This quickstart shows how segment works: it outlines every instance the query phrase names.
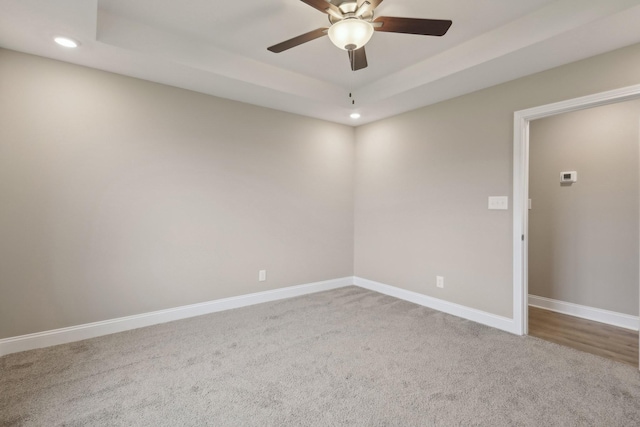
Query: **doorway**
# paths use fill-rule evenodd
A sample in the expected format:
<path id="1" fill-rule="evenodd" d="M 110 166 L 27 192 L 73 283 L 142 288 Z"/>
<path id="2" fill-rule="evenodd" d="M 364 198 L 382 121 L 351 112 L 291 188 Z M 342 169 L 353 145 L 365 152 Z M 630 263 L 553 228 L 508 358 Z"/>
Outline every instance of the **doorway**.
<path id="1" fill-rule="evenodd" d="M 636 99 L 640 99 L 640 85 L 557 103 L 515 112 L 514 133 L 514 226 L 514 297 L 513 306 L 515 329 L 519 334 L 529 334 L 529 261 L 529 238 L 527 234 L 529 227 L 529 175 L 530 147 L 529 143 L 531 121 L 567 113 Z M 637 331 L 638 325 L 637 316 L 628 316 Z M 640 236 L 635 237 L 640 241 Z M 635 285 L 640 289 L 640 284 Z"/>

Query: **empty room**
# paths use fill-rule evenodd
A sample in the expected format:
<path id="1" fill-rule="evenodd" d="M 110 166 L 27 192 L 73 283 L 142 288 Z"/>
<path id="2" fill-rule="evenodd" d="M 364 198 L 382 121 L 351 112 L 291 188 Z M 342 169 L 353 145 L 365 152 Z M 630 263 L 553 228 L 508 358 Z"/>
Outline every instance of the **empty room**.
<path id="1" fill-rule="evenodd" d="M 247 0 L 242 2 L 142 0 L 0 0 L 0 425 L 5 426 L 298 426 L 462 426 L 640 425 L 640 373 L 637 362 L 639 314 L 640 117 L 637 108 L 626 111 L 626 155 L 608 145 L 623 128 L 588 118 L 562 142 L 579 144 L 578 134 L 598 141 L 610 169 L 601 176 L 552 154 L 541 166 L 537 142 L 545 124 L 563 115 L 640 102 L 640 0 L 428 0 Z M 610 356 L 533 333 L 535 310 L 593 324 L 602 329 L 605 351 L 619 336 L 606 327 L 623 327 L 632 338 L 628 363 Z M 538 257 L 549 255 L 547 241 L 568 243 L 571 230 L 584 223 L 586 232 L 571 249 L 592 257 L 563 260 L 563 277 L 580 276 L 579 287 L 552 290 L 550 275 L 537 275 Z M 548 178 L 564 204 L 575 207 L 571 197 L 594 186 L 601 189 L 562 218 L 560 227 L 536 228 L 545 203 L 537 204 L 539 183 Z M 556 337 L 581 328 L 570 322 L 564 331 L 551 319 Z"/>

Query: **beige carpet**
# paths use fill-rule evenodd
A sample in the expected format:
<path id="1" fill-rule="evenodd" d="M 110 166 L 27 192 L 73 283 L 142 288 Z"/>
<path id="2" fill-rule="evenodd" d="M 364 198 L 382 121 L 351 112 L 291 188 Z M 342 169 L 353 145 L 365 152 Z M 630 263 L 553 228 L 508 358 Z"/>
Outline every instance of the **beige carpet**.
<path id="1" fill-rule="evenodd" d="M 114 426 L 320 426 L 343 425 L 378 426 L 640 426 L 640 375 L 635 368 L 530 337 L 519 337 L 363 289 L 352 287 L 209 315 L 55 347 L 0 357 L 0 426 Z"/>

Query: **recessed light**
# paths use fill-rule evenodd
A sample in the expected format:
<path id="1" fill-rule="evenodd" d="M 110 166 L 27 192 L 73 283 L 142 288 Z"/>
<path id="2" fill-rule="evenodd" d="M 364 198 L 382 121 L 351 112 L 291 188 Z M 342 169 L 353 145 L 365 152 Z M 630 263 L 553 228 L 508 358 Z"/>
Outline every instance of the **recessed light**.
<path id="1" fill-rule="evenodd" d="M 79 46 L 79 42 L 76 41 L 67 37 L 55 37 L 54 41 L 58 44 L 65 47 L 70 48 L 75 48 Z"/>
<path id="2" fill-rule="evenodd" d="M 354 113 L 350 114 L 350 116 L 352 119 L 358 119 L 362 116 L 358 113 Z"/>

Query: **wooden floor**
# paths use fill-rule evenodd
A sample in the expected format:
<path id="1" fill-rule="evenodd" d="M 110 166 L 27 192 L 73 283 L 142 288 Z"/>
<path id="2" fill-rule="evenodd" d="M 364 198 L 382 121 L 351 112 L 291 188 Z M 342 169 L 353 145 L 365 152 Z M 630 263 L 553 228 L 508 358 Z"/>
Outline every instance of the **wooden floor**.
<path id="1" fill-rule="evenodd" d="M 638 367 L 638 353 L 639 337 L 637 332 L 600 323 L 529 306 L 529 335 L 611 359 Z"/>

